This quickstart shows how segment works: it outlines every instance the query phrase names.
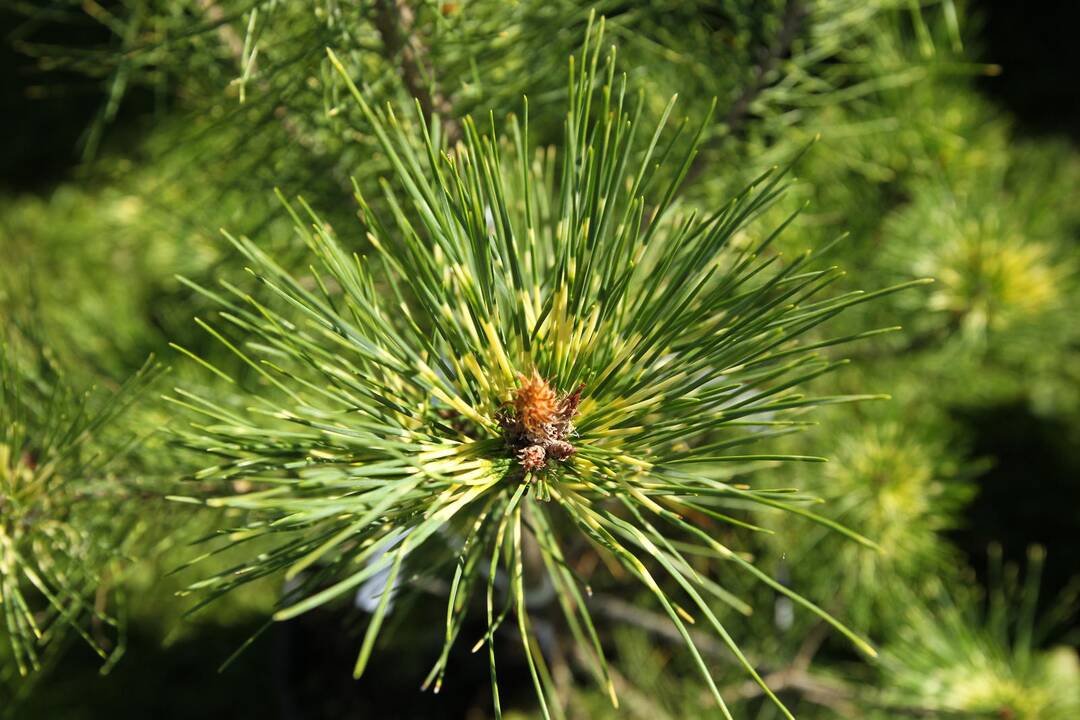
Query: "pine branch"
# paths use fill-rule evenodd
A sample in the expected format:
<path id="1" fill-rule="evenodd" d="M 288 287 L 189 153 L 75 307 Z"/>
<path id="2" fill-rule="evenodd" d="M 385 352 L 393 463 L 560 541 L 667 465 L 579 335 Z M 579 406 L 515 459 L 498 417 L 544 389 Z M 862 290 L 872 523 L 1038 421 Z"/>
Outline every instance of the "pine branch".
<path id="1" fill-rule="evenodd" d="M 497 717 L 499 692 L 493 636 L 513 616 L 544 716 L 560 708 L 527 599 L 525 576 L 545 572 L 577 641 L 598 658 L 597 680 L 617 702 L 587 603 L 563 555 L 564 534 L 588 542 L 652 594 L 681 638 L 723 715 L 731 717 L 690 626 L 696 613 L 713 638 L 790 718 L 714 612 L 713 599 L 747 614 L 749 605 L 697 571 L 686 553 L 729 563 L 823 620 L 871 657 L 870 645 L 820 607 L 778 582 L 716 538 L 714 520 L 759 531 L 721 508 L 754 506 L 788 511 L 872 547 L 874 543 L 803 507 L 810 498 L 731 482 L 728 466 L 742 475 L 764 461 L 818 462 L 817 456 L 731 451 L 790 429 L 769 430 L 776 417 L 865 396 L 808 397 L 793 388 L 841 366 L 817 356 L 817 350 L 851 338 L 804 341 L 806 335 L 844 309 L 902 288 L 821 298 L 839 273 L 814 269 L 810 252 L 781 267 L 766 249 L 786 223 L 752 243 L 732 242 L 780 196 L 783 173 L 768 173 L 712 213 L 683 219 L 675 210 L 679 173 L 662 172 L 664 161 L 687 169 L 705 125 L 703 121 L 684 150 L 660 150 L 673 99 L 644 151 L 637 146 L 636 116 L 610 53 L 601 66 L 599 34 L 587 36 L 581 63 L 573 62 L 559 173 L 532 161 L 527 109 L 505 137 L 484 134 L 466 118 L 454 158 L 420 125 L 415 131 L 366 97 L 333 51 L 330 60 L 394 170 L 397 182 L 383 184 L 385 214 L 356 189 L 371 260 L 347 254 L 328 224 L 303 200 L 286 205 L 313 258 L 309 276 L 295 277 L 249 239 L 229 237 L 275 302 L 256 298 L 226 282 L 225 294 L 199 289 L 222 308 L 219 326 L 198 323 L 267 383 L 257 391 L 235 382 L 232 403 L 180 391 L 171 401 L 205 419 L 177 431 L 177 442 L 217 461 L 195 477 L 219 482 L 223 491 L 202 501 L 252 511 L 247 538 L 273 534 L 277 548 L 192 586 L 214 597 L 257 578 L 283 572 L 297 582 L 274 617 L 282 621 L 341 598 L 377 575 L 393 588 L 422 553 L 455 570 L 448 605 L 444 651 L 427 681 L 438 688 L 473 592 L 486 595 L 488 630 L 476 647 L 488 647 Z M 354 672 L 359 678 L 369 663 L 393 593 L 383 593 L 366 632 Z M 511 580 L 497 603 L 497 577 Z M 237 480 L 252 487 L 237 494 Z"/>
<path id="2" fill-rule="evenodd" d="M 216 32 L 230 54 L 238 64 L 242 62 L 244 50 L 244 41 L 227 20 L 225 13 L 215 0 L 198 0 L 198 4 L 201 8 L 212 26 L 216 27 Z"/>
<path id="3" fill-rule="evenodd" d="M 438 113 L 450 145 L 460 138 L 461 128 L 452 116 L 452 107 L 448 99 L 435 87 L 433 82 L 429 84 L 425 79 L 431 76 L 431 70 L 425 67 L 428 53 L 415 26 L 416 14 L 408 0 L 376 0 L 375 5 L 374 24 L 381 38 L 388 58 L 400 58 L 401 77 L 408 94 L 417 100 L 426 118 Z"/>
<path id="4" fill-rule="evenodd" d="M 594 594 L 591 601 L 597 613 L 615 622 L 628 624 L 661 638 L 679 644 L 684 641 L 682 637 L 672 625 L 667 617 L 614 596 Z M 690 632 L 695 644 L 701 652 L 717 659 L 730 660 L 730 655 L 725 646 L 706 632 L 695 630 Z"/>
<path id="5" fill-rule="evenodd" d="M 118 512 L 137 496 L 110 474 L 110 464 L 135 443 L 126 439 L 119 443 L 106 437 L 113 422 L 126 410 L 158 370 L 152 360 L 113 393 L 103 398 L 72 388 L 36 328 L 23 325 L 17 316 L 0 337 L 0 617 L 0 633 L 21 676 L 40 669 L 50 646 L 67 633 L 80 636 L 109 667 L 124 650 L 123 621 L 116 618 L 110 602 L 117 582 L 110 568 L 125 555 L 125 545 L 139 536 L 135 513 Z"/>
<path id="6" fill-rule="evenodd" d="M 835 711 L 838 717 L 852 718 L 860 716 L 860 707 L 855 701 L 855 696 L 846 685 L 841 682 L 821 677 L 796 666 L 763 675 L 765 683 L 775 691 L 785 691 L 796 692 L 812 703 L 829 708 Z M 724 689 L 724 696 L 737 700 L 747 700 L 761 696 L 762 690 L 758 684 L 747 681 Z"/>
<path id="7" fill-rule="evenodd" d="M 780 29 L 772 44 L 759 50 L 758 59 L 751 71 L 749 79 L 737 96 L 725 115 L 724 122 L 726 129 L 723 137 L 739 137 L 744 130 L 751 105 L 768 86 L 767 80 L 780 61 L 790 55 L 794 43 L 803 27 L 804 21 L 808 13 L 801 0 L 788 0 L 782 17 Z M 685 183 L 688 187 L 705 171 L 707 163 L 707 154 L 703 153 L 697 156 L 686 175 Z"/>
<path id="8" fill-rule="evenodd" d="M 766 81 L 781 60 L 789 56 L 794 42 L 798 36 L 807 12 L 801 0 L 788 0 L 783 15 L 780 29 L 773 43 L 759 51 L 759 58 L 754 67 L 749 81 L 737 97 L 724 118 L 730 135 L 738 135 L 742 129 L 752 103 L 768 85 Z"/>
<path id="9" fill-rule="evenodd" d="M 198 4 L 203 10 L 211 25 L 216 27 L 216 32 L 240 73 L 250 72 L 253 76 L 257 70 L 253 59 L 249 68 L 245 68 L 245 41 L 229 22 L 227 16 L 215 0 L 198 0 Z M 284 103 L 278 102 L 274 107 L 272 113 L 289 138 L 316 158 L 326 158 L 327 150 L 305 132 Z M 275 92 L 268 81 L 260 80 L 257 84 L 260 91 L 268 95 Z M 351 186 L 347 179 L 341 178 L 338 183 L 346 193 L 351 193 Z M 243 87 L 241 88 L 241 103 L 244 99 Z"/>

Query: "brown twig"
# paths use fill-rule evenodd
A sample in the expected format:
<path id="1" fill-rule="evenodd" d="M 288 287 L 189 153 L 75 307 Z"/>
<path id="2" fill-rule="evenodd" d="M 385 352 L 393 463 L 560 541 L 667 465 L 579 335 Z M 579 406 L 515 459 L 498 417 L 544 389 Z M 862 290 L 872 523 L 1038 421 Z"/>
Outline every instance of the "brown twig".
<path id="1" fill-rule="evenodd" d="M 843 717 L 856 717 L 853 701 L 853 694 L 848 686 L 839 681 L 822 678 L 809 672 L 813 659 L 828 633 L 828 625 L 819 621 L 808 633 L 789 667 L 765 675 L 762 680 L 772 691 L 789 690 L 798 692 L 810 702 L 836 710 Z M 725 698 L 743 700 L 759 696 L 763 691 L 759 684 L 750 680 L 721 691 Z"/>
<path id="2" fill-rule="evenodd" d="M 792 666 L 801 670 L 808 669 L 814 657 L 828 635 L 829 628 L 824 622 L 818 621 L 809 631 L 803 641 L 793 661 Z"/>
<path id="3" fill-rule="evenodd" d="M 787 690 L 797 692 L 810 702 L 836 710 L 843 717 L 857 717 L 855 698 L 850 688 L 842 682 L 813 675 L 809 671 L 812 660 L 827 634 L 828 627 L 822 623 L 811 629 L 790 666 L 764 675 L 763 681 L 772 691 Z M 596 612 L 614 620 L 629 623 L 641 629 L 674 642 L 681 642 L 683 638 L 666 618 L 613 597 L 595 596 L 592 601 Z M 727 648 L 710 636 L 691 630 L 692 639 L 700 652 L 711 657 L 731 660 Z M 721 690 L 723 698 L 733 700 L 747 700 L 761 695 L 763 691 L 757 681 L 749 680 Z M 610 669 L 622 695 L 625 690 L 625 679 L 614 677 L 614 669 Z"/>
<path id="4" fill-rule="evenodd" d="M 620 700 L 620 708 L 629 716 L 654 720 L 670 720 L 671 716 L 656 699 L 637 689 L 633 683 L 625 677 L 615 668 L 609 665 L 608 673 L 615 688 L 616 693 Z M 577 663 L 583 667 L 590 667 L 593 661 L 580 645 L 575 644 L 573 649 L 574 657 Z M 576 714 L 574 716 L 588 717 L 588 715 Z"/>
<path id="5" fill-rule="evenodd" d="M 644 609 L 633 604 L 611 596 L 595 595 L 590 603 L 597 613 L 616 621 L 628 623 L 638 628 L 681 645 L 685 640 L 670 619 L 665 616 Z M 710 635 L 694 630 L 689 630 L 691 637 L 696 647 L 702 654 L 717 658 L 730 659 L 730 655 L 725 645 Z"/>
<path id="6" fill-rule="evenodd" d="M 422 44 L 420 34 L 415 31 L 415 12 L 406 0 L 378 0 L 375 5 L 374 24 L 381 38 L 388 57 L 393 58 L 400 57 L 402 80 L 408 93 L 417 100 L 425 116 L 440 114 L 444 131 L 451 145 L 460 135 L 460 129 L 451 117 L 452 106 L 446 97 L 424 80 L 425 76 L 430 74 L 423 69 L 427 58 L 427 48 Z"/>
<path id="7" fill-rule="evenodd" d="M 244 72 L 244 51 L 245 43 L 238 32 L 226 21 L 225 13 L 214 0 L 197 0 L 208 20 L 217 26 L 216 33 L 240 71 Z M 325 156 L 325 150 L 316 142 L 305 134 L 303 130 L 291 115 L 287 107 L 281 103 L 273 108 L 273 115 L 279 122 L 288 137 L 316 156 Z M 256 83 L 261 91 L 270 91 L 270 86 L 267 81 Z M 342 187 L 351 195 L 353 190 L 351 184 L 345 180 L 341 180 Z M 250 69 L 254 74 L 254 66 Z"/>
<path id="8" fill-rule="evenodd" d="M 788 0 L 785 9 L 780 30 L 771 46 L 762 50 L 760 58 L 754 67 L 750 81 L 743 89 L 727 113 L 725 120 L 729 134 L 737 134 L 742 128 L 748 115 L 751 104 L 767 86 L 768 76 L 782 59 L 788 56 L 801 27 L 806 12 L 799 0 Z"/>
<path id="9" fill-rule="evenodd" d="M 800 31 L 807 13 L 800 0 L 788 0 L 785 7 L 780 30 L 771 45 L 760 50 L 759 57 L 752 70 L 750 79 L 733 102 L 725 116 L 726 136 L 736 136 L 740 135 L 748 118 L 751 105 L 769 85 L 769 77 L 780 61 L 790 55 L 792 46 Z M 704 153 L 699 153 L 682 183 L 689 186 L 704 170 L 706 164 Z"/>
<path id="10" fill-rule="evenodd" d="M 243 57 L 244 42 L 234 28 L 225 21 L 225 12 L 212 0 L 199 0 L 199 5 L 210 22 L 216 26 L 216 32 L 232 57 L 239 62 Z"/>
<path id="11" fill-rule="evenodd" d="M 852 692 L 844 683 L 814 675 L 804 670 L 793 666 L 782 670 L 765 675 L 762 680 L 773 692 L 787 690 L 797 692 L 810 702 L 836 710 L 839 717 L 858 717 L 858 710 Z M 752 679 L 720 690 L 725 699 L 732 701 L 747 700 L 763 694 L 761 686 Z"/>

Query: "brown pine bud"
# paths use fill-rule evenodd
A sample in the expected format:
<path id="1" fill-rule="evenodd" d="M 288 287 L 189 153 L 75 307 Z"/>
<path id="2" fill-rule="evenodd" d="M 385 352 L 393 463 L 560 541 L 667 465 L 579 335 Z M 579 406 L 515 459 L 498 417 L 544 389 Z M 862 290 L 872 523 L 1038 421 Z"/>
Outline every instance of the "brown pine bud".
<path id="1" fill-rule="evenodd" d="M 518 456 L 522 466 L 527 471 L 532 471 L 544 468 L 546 464 L 546 453 L 543 447 L 539 445 L 530 445 L 519 451 Z"/>
<path id="2" fill-rule="evenodd" d="M 546 455 L 556 460 L 565 460 L 575 453 L 576 449 L 569 442 L 562 440 L 555 440 L 547 444 L 546 449 Z"/>
<path id="3" fill-rule="evenodd" d="M 515 394 L 514 403 L 517 418 L 529 439 L 535 442 L 541 442 L 549 437 L 553 426 L 559 419 L 560 404 L 556 393 L 538 372 L 534 371 L 532 377 L 527 379 L 523 375 L 519 375 L 522 384 Z"/>

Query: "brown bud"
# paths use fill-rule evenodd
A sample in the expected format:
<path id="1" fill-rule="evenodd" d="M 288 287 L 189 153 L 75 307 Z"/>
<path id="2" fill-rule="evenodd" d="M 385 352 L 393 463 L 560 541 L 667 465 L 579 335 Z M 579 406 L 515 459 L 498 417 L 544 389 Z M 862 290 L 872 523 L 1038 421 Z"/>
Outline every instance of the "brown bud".
<path id="1" fill-rule="evenodd" d="M 559 405 L 556 392 L 535 370 L 532 377 L 527 379 L 523 376 L 518 376 L 522 383 L 515 395 L 514 402 L 517 417 L 528 436 L 539 438 L 546 436 L 548 427 L 559 420 Z"/>
<path id="2" fill-rule="evenodd" d="M 546 449 L 546 454 L 556 460 L 565 460 L 577 451 L 570 443 L 563 440 L 555 440 L 547 444 Z"/>
<path id="3" fill-rule="evenodd" d="M 544 468 L 546 464 L 546 453 L 543 447 L 539 445 L 530 445 L 519 451 L 518 456 L 522 466 L 527 471 L 532 471 Z"/>

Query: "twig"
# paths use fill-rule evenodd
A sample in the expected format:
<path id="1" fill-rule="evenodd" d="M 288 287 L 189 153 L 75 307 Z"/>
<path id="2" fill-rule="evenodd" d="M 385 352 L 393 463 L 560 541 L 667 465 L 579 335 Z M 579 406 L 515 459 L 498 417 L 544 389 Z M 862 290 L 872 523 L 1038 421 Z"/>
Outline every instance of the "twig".
<path id="1" fill-rule="evenodd" d="M 378 0 L 375 7 L 374 24 L 382 40 L 388 57 L 393 58 L 400 56 L 402 80 L 408 93 L 417 99 L 425 116 L 440 114 L 446 135 L 451 144 L 460 136 L 460 129 L 451 117 L 452 106 L 444 95 L 424 81 L 425 74 L 424 65 L 428 52 L 415 29 L 415 12 L 406 0 Z"/>
<path id="2" fill-rule="evenodd" d="M 852 692 L 843 682 L 823 679 L 808 672 L 813 659 L 828 633 L 828 628 L 824 622 L 818 622 L 808 633 L 788 668 L 767 674 L 762 679 L 772 691 L 791 690 L 799 692 L 810 702 L 835 709 L 843 717 L 856 717 Z M 754 681 L 747 681 L 722 691 L 725 697 L 742 700 L 753 698 L 763 693 L 761 687 Z"/>
<path id="3" fill-rule="evenodd" d="M 803 670 L 808 669 L 816 653 L 828 635 L 829 628 L 824 622 L 818 621 L 808 632 L 801 645 L 791 666 Z"/>
<path id="4" fill-rule="evenodd" d="M 729 134 L 738 134 L 745 122 L 751 104 L 767 86 L 766 79 L 781 60 L 790 54 L 792 45 L 799 32 L 806 12 L 799 0 L 787 0 L 781 27 L 773 44 L 762 51 L 761 56 L 754 68 L 750 82 L 746 85 L 729 110 L 725 118 Z"/>
<path id="5" fill-rule="evenodd" d="M 243 72 L 245 42 L 231 25 L 225 21 L 225 13 L 214 0 L 198 0 L 198 4 L 211 22 L 217 24 L 216 33 L 241 72 Z M 281 103 L 273 108 L 273 116 L 278 120 L 288 137 L 317 157 L 325 156 L 326 152 L 321 146 L 306 135 L 298 124 L 290 115 L 288 108 Z M 351 183 L 343 179 L 340 183 L 350 196 L 353 191 Z M 267 91 L 271 89 L 268 82 L 258 82 L 258 86 L 261 91 Z"/>
<path id="6" fill-rule="evenodd" d="M 830 680 L 811 674 L 805 670 L 794 667 L 790 667 L 764 676 L 763 681 L 773 691 L 789 690 L 798 692 L 807 700 L 818 705 L 835 709 L 840 717 L 858 717 L 859 713 L 853 699 L 853 694 L 849 688 L 840 681 Z M 721 690 L 722 696 L 729 700 L 747 700 L 758 696 L 764 691 L 755 681 L 749 680 Z"/>
<path id="7" fill-rule="evenodd" d="M 608 665 L 608 672 L 624 710 L 630 715 L 651 720 L 671 720 L 671 715 L 653 698 L 646 693 L 640 691 L 614 667 Z M 575 660 L 583 667 L 589 667 L 592 661 L 580 645 L 574 644 L 573 651 Z"/>
<path id="8" fill-rule="evenodd" d="M 684 643 L 683 637 L 667 617 L 646 610 L 614 597 L 597 595 L 592 598 L 591 604 L 597 612 L 612 620 L 625 622 L 656 635 L 680 644 Z M 710 635 L 693 630 L 689 630 L 691 637 L 696 647 L 702 654 L 719 658 L 730 659 L 730 654 L 725 646 Z"/>
<path id="9" fill-rule="evenodd" d="M 749 116 L 749 109 L 753 102 L 768 86 L 768 76 L 776 67 L 780 60 L 790 55 L 793 44 L 800 30 L 807 13 L 800 0 L 788 0 L 785 8 L 780 30 L 772 44 L 759 52 L 759 59 L 752 71 L 751 77 L 725 115 L 726 136 L 739 136 Z M 705 169 L 706 163 L 704 153 L 699 153 L 683 180 L 683 185 L 690 185 Z"/>
<path id="10" fill-rule="evenodd" d="M 853 693 L 844 683 L 818 677 L 808 672 L 809 666 L 827 634 L 828 627 L 822 622 L 809 632 L 790 667 L 763 675 L 763 681 L 773 690 L 790 690 L 799 692 L 810 702 L 835 709 L 843 717 L 857 717 Z M 595 596 L 593 602 L 596 611 L 611 619 L 625 622 L 674 642 L 682 642 L 682 637 L 666 618 L 613 597 Z M 701 654 L 724 659 L 730 659 L 727 648 L 710 636 L 691 630 L 691 637 Z M 744 700 L 756 697 L 762 693 L 762 689 L 755 681 L 751 680 L 722 689 L 721 693 L 726 699 Z M 619 689 L 621 695 L 625 690 L 625 686 Z"/>
<path id="11" fill-rule="evenodd" d="M 244 42 L 234 28 L 225 21 L 225 12 L 212 0 L 199 0 L 199 5 L 208 19 L 217 26 L 216 31 L 219 37 L 228 49 L 230 55 L 239 62 L 242 58 L 244 49 Z"/>

